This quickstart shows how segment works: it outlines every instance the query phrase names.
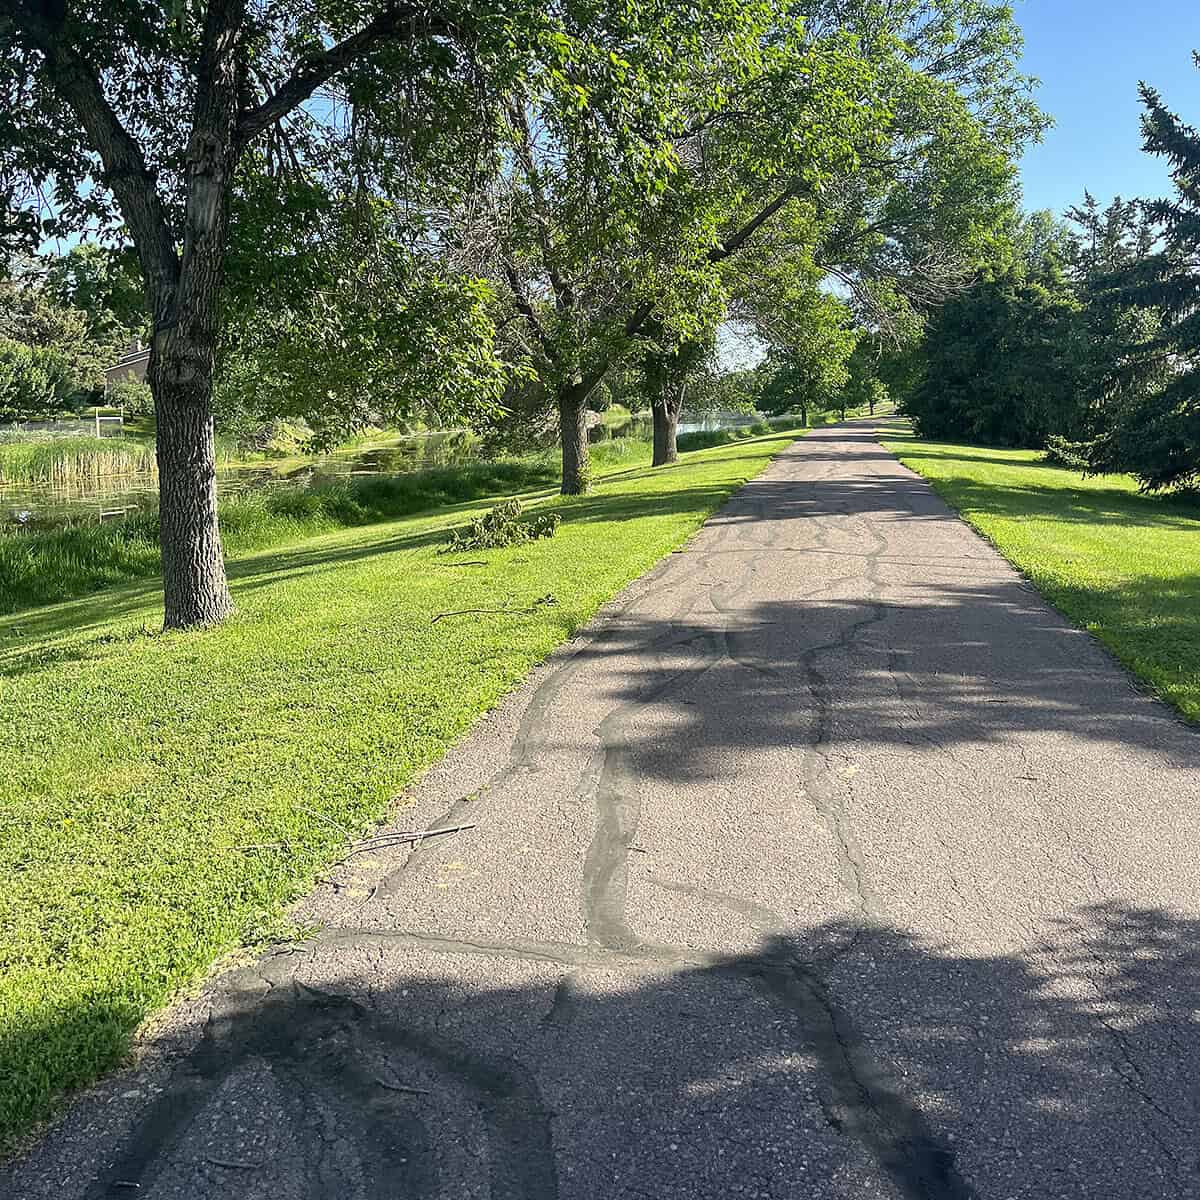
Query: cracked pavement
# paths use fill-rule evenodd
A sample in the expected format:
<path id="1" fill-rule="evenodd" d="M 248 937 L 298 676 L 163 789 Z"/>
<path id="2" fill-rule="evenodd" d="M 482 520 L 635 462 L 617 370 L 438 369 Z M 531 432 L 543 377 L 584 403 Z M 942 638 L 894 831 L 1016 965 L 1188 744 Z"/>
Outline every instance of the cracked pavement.
<path id="1" fill-rule="evenodd" d="M 615 600 L 414 787 L 397 828 L 476 825 L 468 831 L 350 859 L 296 913 L 320 932 L 220 975 L 153 1025 L 136 1064 L 84 1094 L 24 1157 L 0 1169 L 0 1195 L 28 1200 L 258 1200 L 734 1198 L 841 1200 L 1134 1200 L 1200 1196 L 1200 899 L 1196 815 L 1200 800 L 1200 735 L 1140 691 L 1087 634 L 1073 628 L 876 441 L 875 425 L 854 421 L 803 438 L 713 517 L 691 542 Z"/>

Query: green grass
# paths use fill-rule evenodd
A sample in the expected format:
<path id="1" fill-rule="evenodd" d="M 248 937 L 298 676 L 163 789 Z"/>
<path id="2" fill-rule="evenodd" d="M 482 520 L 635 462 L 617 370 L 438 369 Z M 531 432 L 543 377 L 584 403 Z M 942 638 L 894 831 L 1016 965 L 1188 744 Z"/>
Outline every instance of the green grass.
<path id="1" fill-rule="evenodd" d="M 357 478 L 312 488 L 278 486 L 235 496 L 220 502 L 220 519 L 226 552 L 233 557 L 309 535 L 372 523 L 506 491 L 549 486 L 557 477 L 557 464 L 550 454 L 523 459 L 469 464 L 398 475 Z M 151 577 L 159 572 L 158 515 L 156 508 L 107 523 L 88 522 L 50 530 L 0 529 L 0 613 L 11 613 L 34 605 L 58 602 L 134 579 Z M 638 459 L 637 449 L 611 454 L 613 461 Z"/>
<path id="2" fill-rule="evenodd" d="M 1078 472 L 1046 465 L 1038 452 L 1003 450 L 911 440 L 890 440 L 886 445 L 909 467 L 928 479 L 941 496 L 997 547 L 1064 614 L 1099 638 L 1121 661 L 1189 719 L 1200 722 L 1200 503 L 1195 498 L 1141 495 L 1130 477 L 1081 478 Z"/>
<path id="3" fill-rule="evenodd" d="M 5 441 L 0 444 L 0 484 L 39 484 L 64 485 L 89 480 L 154 472 L 156 468 L 153 446 L 135 440 L 113 437 L 78 436 Z"/>
<path id="4" fill-rule="evenodd" d="M 87 1082 L 122 1058 L 134 1027 L 228 950 L 272 924 L 287 901 L 303 893 L 343 846 L 334 825 L 359 833 L 387 815 L 398 792 L 619 589 L 685 540 L 708 514 L 796 435 L 775 435 L 689 456 L 670 469 L 628 469 L 602 479 L 593 495 L 569 499 L 527 494 L 535 512 L 551 505 L 564 519 L 551 540 L 469 556 L 488 565 L 456 567 L 437 551 L 450 531 L 495 502 L 459 504 L 424 516 L 337 531 L 230 563 L 238 615 L 219 628 L 186 634 L 162 634 L 157 582 L 134 583 L 88 598 L 0 619 L 0 1143 L 15 1138 L 50 1111 L 61 1091 Z M 432 619 L 437 613 L 489 605 L 523 609 L 550 593 L 558 603 L 505 614 Z M 239 849 L 286 841 L 288 849 Z"/>

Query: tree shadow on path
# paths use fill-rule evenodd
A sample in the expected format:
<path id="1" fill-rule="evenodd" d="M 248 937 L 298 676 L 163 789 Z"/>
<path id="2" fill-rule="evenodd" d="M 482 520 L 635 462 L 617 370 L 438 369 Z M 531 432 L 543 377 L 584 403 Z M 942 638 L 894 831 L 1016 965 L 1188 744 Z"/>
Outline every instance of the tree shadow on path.
<path id="1" fill-rule="evenodd" d="M 926 945 L 894 929 L 831 925 L 764 938 L 753 952 L 725 955 L 644 945 L 621 955 L 586 946 L 445 943 L 367 929 L 319 939 L 217 981 L 202 1034 L 148 1106 L 135 1078 L 115 1081 L 79 1106 L 39 1158 L 11 1170 L 6 1196 L 348 1200 L 411 1197 L 574 1198 L 885 1197 L 909 1200 L 1167 1200 L 1200 1195 L 1200 1124 L 1195 1077 L 1200 1064 L 1200 923 L 1113 903 L 1061 919 L 1049 938 L 1016 954 L 972 956 Z M 80 1131 L 102 1139 L 106 1160 L 80 1159 Z"/>

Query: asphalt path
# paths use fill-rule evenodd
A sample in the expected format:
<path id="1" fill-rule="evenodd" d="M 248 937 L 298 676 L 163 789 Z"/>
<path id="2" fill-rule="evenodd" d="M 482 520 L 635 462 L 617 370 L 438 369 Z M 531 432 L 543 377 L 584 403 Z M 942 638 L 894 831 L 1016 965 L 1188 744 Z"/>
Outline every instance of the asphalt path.
<path id="1" fill-rule="evenodd" d="M 137 1064 L 84 1095 L 26 1157 L 0 1171 L 0 1196 L 34 1200 L 467 1200 L 704 1200 L 754 1196 L 774 1200 L 1176 1200 L 1200 1195 L 1200 735 L 1151 698 L 877 443 L 871 423 L 847 423 L 802 439 L 525 683 L 415 788 L 396 828 L 474 827 L 350 860 L 298 912 L 321 932 L 225 973 L 159 1023 Z"/>

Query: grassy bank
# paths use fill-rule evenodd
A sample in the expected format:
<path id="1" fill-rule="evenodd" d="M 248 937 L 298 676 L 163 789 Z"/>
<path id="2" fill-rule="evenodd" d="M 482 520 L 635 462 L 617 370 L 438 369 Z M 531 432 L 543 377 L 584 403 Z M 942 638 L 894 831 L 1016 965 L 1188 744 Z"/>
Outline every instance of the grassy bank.
<path id="1" fill-rule="evenodd" d="M 791 440 L 778 435 L 692 455 L 667 470 L 627 469 L 601 480 L 593 496 L 544 499 L 564 516 L 556 537 L 517 548 L 471 554 L 486 565 L 455 568 L 436 552 L 450 530 L 489 505 L 464 503 L 422 516 L 340 531 L 234 561 L 230 572 L 239 614 L 222 628 L 184 635 L 154 635 L 162 619 L 155 581 L 0 620 L 0 1138 L 12 1138 L 50 1110 L 56 1096 L 119 1061 L 137 1024 L 226 950 L 269 926 L 286 901 L 303 892 L 343 845 L 337 826 L 361 832 L 388 812 L 391 798 L 613 594 L 686 538 L 711 511 Z M 432 621 L 439 612 L 505 606 L 513 611 Z M 527 607 L 551 593 L 557 603 Z"/>
<path id="2" fill-rule="evenodd" d="M 226 553 L 233 557 L 316 534 L 365 525 L 496 494 L 549 487 L 560 478 L 557 452 L 547 452 L 521 458 L 465 464 L 402 474 L 359 477 L 311 488 L 280 486 L 237 495 L 220 502 L 220 518 Z M 59 602 L 122 583 L 154 576 L 159 572 L 158 515 L 154 509 L 102 524 L 93 520 L 54 530 L 0 528 L 0 614 L 13 613 L 32 606 Z M 632 439 L 618 439 L 592 447 L 593 466 L 602 471 L 649 463 L 650 444 Z"/>
<path id="3" fill-rule="evenodd" d="M 1082 480 L 1077 472 L 1043 464 L 1037 452 L 1000 450 L 912 440 L 890 440 L 886 444 L 908 466 L 930 480 L 936 490 L 1011 561 L 1067 616 L 1096 635 L 1120 660 L 1190 719 L 1200 721 L 1200 501 L 1139 495 L 1134 481 L 1124 476 Z"/>
<path id="4" fill-rule="evenodd" d="M 315 488 L 280 487 L 242 494 L 220 502 L 220 516 L 226 552 L 233 557 L 305 536 L 392 519 L 428 509 L 504 492 L 549 486 L 557 477 L 555 464 L 550 455 L 525 459 L 473 464 L 401 475 L 358 478 Z M 0 532 L 0 613 L 12 613 L 32 605 L 58 602 L 127 581 L 154 576 L 159 572 L 158 513 L 153 510 L 103 524 L 90 522 L 59 529 Z"/>

